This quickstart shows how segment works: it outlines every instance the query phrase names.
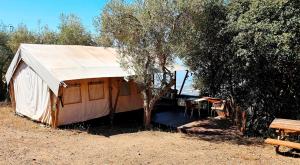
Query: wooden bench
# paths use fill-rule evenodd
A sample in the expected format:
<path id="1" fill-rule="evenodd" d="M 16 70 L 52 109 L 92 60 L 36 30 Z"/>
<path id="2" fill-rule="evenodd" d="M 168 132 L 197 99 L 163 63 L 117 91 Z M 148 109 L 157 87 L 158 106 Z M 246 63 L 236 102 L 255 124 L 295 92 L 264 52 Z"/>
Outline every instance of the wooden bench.
<path id="1" fill-rule="evenodd" d="M 296 149 L 300 149 L 300 143 L 293 142 L 280 140 L 268 138 L 265 140 L 265 143 L 277 146 L 280 145 L 278 146 L 283 146 Z"/>
<path id="2" fill-rule="evenodd" d="M 300 149 L 300 143 L 287 141 L 286 140 L 287 137 L 292 134 L 297 135 L 299 135 L 300 133 L 300 120 L 281 119 L 275 119 L 271 124 L 269 127 L 270 128 L 276 129 L 278 134 L 278 138 L 276 139 L 267 138 L 265 141 L 265 143 L 270 144 L 275 146 L 275 149 L 278 154 L 279 151 L 279 147 L 282 146 L 288 147 L 294 149 Z"/>

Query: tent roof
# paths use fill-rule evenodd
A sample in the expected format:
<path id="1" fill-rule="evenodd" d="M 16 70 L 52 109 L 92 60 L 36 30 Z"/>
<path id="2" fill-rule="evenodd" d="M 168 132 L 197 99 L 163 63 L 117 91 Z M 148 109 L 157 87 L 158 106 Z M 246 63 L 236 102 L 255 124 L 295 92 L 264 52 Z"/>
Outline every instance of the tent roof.
<path id="1" fill-rule="evenodd" d="M 116 49 L 112 48 L 97 47 L 91 46 L 67 45 L 53 45 L 31 44 L 21 44 L 6 74 L 6 79 L 7 83 L 9 83 L 18 65 L 21 60 L 25 62 L 29 66 L 48 84 L 50 89 L 57 95 L 59 86 L 62 82 L 67 80 L 84 79 L 90 78 L 113 77 L 123 77 L 133 75 L 135 74 L 132 72 L 126 71 L 120 67 L 118 60 L 118 54 Z M 182 69 L 182 67 L 175 65 L 173 69 Z"/>

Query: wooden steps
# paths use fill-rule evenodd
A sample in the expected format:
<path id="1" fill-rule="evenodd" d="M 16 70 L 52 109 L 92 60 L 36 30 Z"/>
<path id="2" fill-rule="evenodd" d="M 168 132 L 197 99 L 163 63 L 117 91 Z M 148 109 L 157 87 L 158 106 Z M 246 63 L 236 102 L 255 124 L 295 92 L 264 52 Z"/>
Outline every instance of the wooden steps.
<path id="1" fill-rule="evenodd" d="M 265 143 L 277 146 L 277 145 L 280 146 L 285 146 L 290 148 L 299 149 L 300 149 L 300 143 L 293 142 L 280 140 L 268 138 L 265 140 Z"/>

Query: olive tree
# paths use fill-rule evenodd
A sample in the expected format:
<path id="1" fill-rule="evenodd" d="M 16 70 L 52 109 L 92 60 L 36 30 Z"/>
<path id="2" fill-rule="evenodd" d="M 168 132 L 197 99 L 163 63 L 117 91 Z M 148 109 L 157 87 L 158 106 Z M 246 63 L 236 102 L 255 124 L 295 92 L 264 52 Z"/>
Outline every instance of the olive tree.
<path id="1" fill-rule="evenodd" d="M 20 43 L 37 43 L 37 37 L 35 33 L 29 30 L 25 24 L 19 24 L 17 28 L 13 31 L 9 33 L 9 41 L 8 39 L 7 44 L 13 53 L 16 53 L 17 49 L 18 50 Z"/>
<path id="2" fill-rule="evenodd" d="M 202 0 L 201 3 L 197 3 L 192 10 L 193 16 L 191 20 L 193 26 L 188 27 L 193 29 L 189 34 L 189 36 L 185 36 L 181 38 L 180 42 L 185 45 L 184 53 L 181 53 L 183 61 L 189 66 L 191 70 L 194 74 L 194 84 L 195 88 L 200 90 L 200 94 L 212 96 L 220 95 L 221 90 L 224 85 L 227 81 L 228 73 L 228 62 L 230 55 L 227 50 L 227 46 L 231 39 L 222 32 L 226 25 L 226 21 L 227 11 L 225 3 L 221 0 Z"/>
<path id="3" fill-rule="evenodd" d="M 60 20 L 58 36 L 58 44 L 71 45 L 94 45 L 91 35 L 85 28 L 81 22 L 80 18 L 77 16 L 73 14 L 66 15 L 61 13 Z"/>
<path id="4" fill-rule="evenodd" d="M 9 63 L 12 58 L 12 52 L 8 46 L 7 44 L 9 37 L 8 32 L 4 30 L 1 30 L 0 33 L 0 101 L 4 100 L 6 97 L 6 86 L 4 80 L 4 76 Z"/>
<path id="5" fill-rule="evenodd" d="M 184 28 L 183 23 L 187 17 L 187 10 L 189 3 L 184 1 L 162 0 L 137 0 L 130 3 L 120 0 L 111 0 L 105 7 L 101 16 L 96 20 L 102 28 L 100 29 L 102 39 L 106 44 L 111 42 L 112 46 L 117 47 L 120 53 L 120 60 L 121 66 L 130 71 L 134 72 L 136 76 L 134 77 L 136 82 L 142 85 L 142 91 L 144 102 L 144 123 L 146 128 L 150 126 L 151 118 L 151 113 L 157 100 L 167 92 L 175 83 L 174 75 L 170 70 L 174 62 L 174 59 L 177 54 L 180 45 L 178 45 L 178 39 L 185 35 L 184 31 L 188 28 Z M 154 88 L 152 76 L 157 73 L 161 75 L 159 79 L 158 88 Z"/>

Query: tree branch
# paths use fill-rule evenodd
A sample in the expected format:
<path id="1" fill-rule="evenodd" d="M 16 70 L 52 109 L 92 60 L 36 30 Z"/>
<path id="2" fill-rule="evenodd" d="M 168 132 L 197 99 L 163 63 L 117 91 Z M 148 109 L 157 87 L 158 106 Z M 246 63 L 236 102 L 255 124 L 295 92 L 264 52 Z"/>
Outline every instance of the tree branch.
<path id="1" fill-rule="evenodd" d="M 154 106 L 154 105 L 157 101 L 158 100 L 171 89 L 172 86 L 175 85 L 175 79 L 172 79 L 169 84 L 167 84 L 162 90 L 161 89 L 159 93 L 154 95 L 154 96 L 150 101 L 150 107 Z"/>

